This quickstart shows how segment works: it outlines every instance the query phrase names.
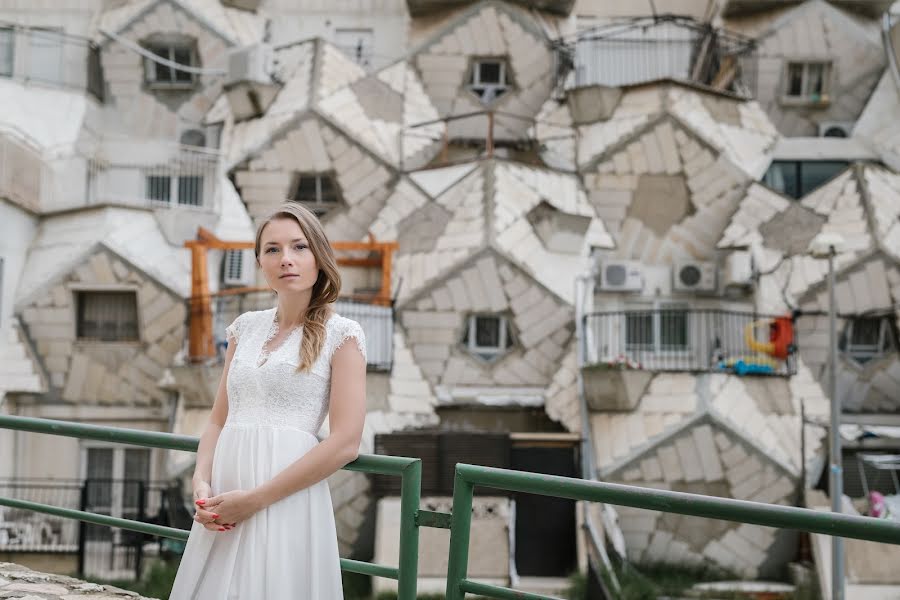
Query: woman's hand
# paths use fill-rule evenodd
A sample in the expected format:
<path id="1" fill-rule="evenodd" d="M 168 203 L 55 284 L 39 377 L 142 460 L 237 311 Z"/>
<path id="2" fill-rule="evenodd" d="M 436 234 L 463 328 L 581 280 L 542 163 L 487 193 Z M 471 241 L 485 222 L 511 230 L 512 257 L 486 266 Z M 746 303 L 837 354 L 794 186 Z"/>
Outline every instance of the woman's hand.
<path id="1" fill-rule="evenodd" d="M 204 481 L 195 481 L 193 483 L 193 495 L 196 511 L 193 518 L 207 529 L 213 531 L 225 531 L 231 529 L 216 521 L 220 515 L 209 509 L 208 504 L 209 498 L 212 494 L 210 484 Z"/>
<path id="2" fill-rule="evenodd" d="M 246 520 L 264 507 L 257 495 L 252 492 L 244 490 L 232 490 L 207 499 L 204 504 L 205 509 L 217 515 L 216 520 L 227 528 L 233 527 L 238 523 Z"/>

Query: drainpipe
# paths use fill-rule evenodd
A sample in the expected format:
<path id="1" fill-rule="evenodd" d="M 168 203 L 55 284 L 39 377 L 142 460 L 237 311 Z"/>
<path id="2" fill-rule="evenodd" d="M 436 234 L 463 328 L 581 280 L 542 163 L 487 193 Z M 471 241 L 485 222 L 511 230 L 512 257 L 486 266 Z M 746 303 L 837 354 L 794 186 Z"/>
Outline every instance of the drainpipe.
<path id="1" fill-rule="evenodd" d="M 888 67 L 893 77 L 898 93 L 900 93 L 900 65 L 898 65 L 898 51 L 894 48 L 891 36 L 892 22 L 891 10 L 887 10 L 883 15 L 882 20 L 882 37 L 888 65 Z"/>
<path id="2" fill-rule="evenodd" d="M 582 478 L 591 481 L 597 481 L 594 460 L 591 430 L 582 369 L 585 362 L 584 303 L 586 292 L 593 289 L 587 283 L 593 281 L 594 277 L 592 271 L 575 277 L 576 360 L 576 379 L 581 419 L 581 462 Z M 604 542 L 594 523 L 587 503 L 585 503 L 583 512 L 585 540 L 588 546 L 587 552 L 589 564 L 597 573 L 606 572 L 616 594 L 620 594 L 620 586 L 605 548 Z M 598 564 L 591 558 L 596 555 L 600 557 L 602 565 Z M 605 581 L 600 583 L 605 588 Z"/>

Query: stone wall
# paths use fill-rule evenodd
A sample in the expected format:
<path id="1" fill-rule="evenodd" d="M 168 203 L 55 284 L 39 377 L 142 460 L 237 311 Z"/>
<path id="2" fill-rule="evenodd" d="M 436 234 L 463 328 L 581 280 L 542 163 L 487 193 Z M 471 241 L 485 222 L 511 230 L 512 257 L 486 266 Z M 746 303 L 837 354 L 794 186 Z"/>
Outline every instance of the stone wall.
<path id="1" fill-rule="evenodd" d="M 0 596 L 7 598 L 22 598 L 22 600 L 114 600 L 126 598 L 133 600 L 150 600 L 136 593 L 111 586 L 85 582 L 67 576 L 42 573 L 14 563 L 0 562 Z"/>

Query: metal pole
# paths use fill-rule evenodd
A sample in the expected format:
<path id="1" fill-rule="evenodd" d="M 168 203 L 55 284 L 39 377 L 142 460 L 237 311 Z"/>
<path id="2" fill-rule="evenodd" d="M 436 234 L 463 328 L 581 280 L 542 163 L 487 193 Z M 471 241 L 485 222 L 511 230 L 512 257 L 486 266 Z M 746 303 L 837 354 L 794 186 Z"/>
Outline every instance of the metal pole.
<path id="1" fill-rule="evenodd" d="M 836 375 L 836 333 L 834 261 L 835 249 L 832 245 L 829 249 L 829 271 L 828 278 L 829 300 L 829 355 L 828 359 L 829 387 L 831 406 L 830 483 L 829 487 L 832 512 L 842 513 L 842 453 L 840 433 L 840 424 L 841 404 L 837 394 Z M 832 540 L 832 600 L 844 600 L 844 562 L 843 541 L 842 537 L 834 536 Z"/>
<path id="2" fill-rule="evenodd" d="M 419 532 L 416 516 L 420 506 L 422 463 L 420 459 L 408 465 L 403 472 L 401 482 L 401 514 L 398 583 L 398 600 L 415 600 L 416 596 L 418 579 L 417 568 L 419 541 Z"/>

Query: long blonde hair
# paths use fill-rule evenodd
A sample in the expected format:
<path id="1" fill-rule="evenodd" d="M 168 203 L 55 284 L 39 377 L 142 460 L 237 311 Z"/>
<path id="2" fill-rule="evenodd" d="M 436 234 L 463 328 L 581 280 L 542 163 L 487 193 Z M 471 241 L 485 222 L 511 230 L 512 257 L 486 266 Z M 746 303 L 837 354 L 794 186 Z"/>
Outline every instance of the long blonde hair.
<path id="1" fill-rule="evenodd" d="M 341 278 L 332 248 L 326 236 L 319 220 L 311 211 L 296 203 L 285 203 L 263 221 L 257 229 L 255 244 L 255 253 L 258 265 L 260 256 L 262 233 L 267 224 L 275 220 L 290 219 L 297 222 L 308 242 L 319 270 L 317 278 L 312 290 L 312 296 L 304 318 L 302 340 L 299 354 L 300 358 L 298 372 L 308 371 L 316 361 L 324 344 L 326 335 L 326 323 L 333 310 L 333 303 L 338 299 L 341 287 Z M 282 320 L 288 317 L 282 314 Z"/>

